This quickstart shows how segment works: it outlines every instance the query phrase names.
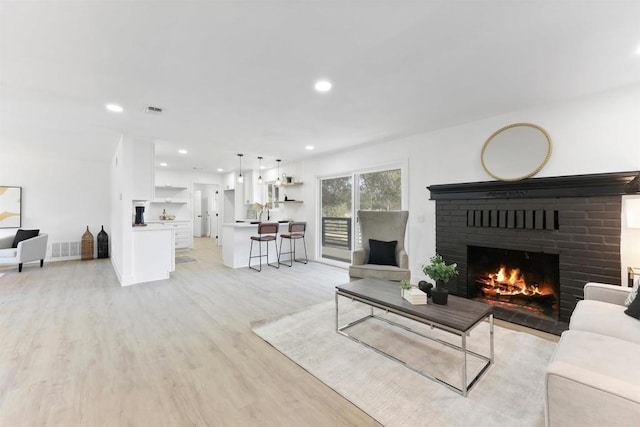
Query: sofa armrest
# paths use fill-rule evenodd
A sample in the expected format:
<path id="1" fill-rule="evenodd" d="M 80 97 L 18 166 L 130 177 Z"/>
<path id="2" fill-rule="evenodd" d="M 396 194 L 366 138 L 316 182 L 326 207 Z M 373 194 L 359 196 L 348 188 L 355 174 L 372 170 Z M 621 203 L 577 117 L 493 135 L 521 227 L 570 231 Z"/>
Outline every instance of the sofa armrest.
<path id="1" fill-rule="evenodd" d="M 33 261 L 42 260 L 46 257 L 48 234 L 40 234 L 38 236 L 19 242 L 17 248 L 17 262 L 21 263 Z"/>
<path id="2" fill-rule="evenodd" d="M 15 236 L 5 236 L 7 237 L 0 238 L 0 249 L 7 249 L 12 247 L 13 242 L 15 238 Z"/>
<path id="3" fill-rule="evenodd" d="M 593 282 L 589 282 L 584 287 L 584 298 L 587 300 L 595 300 L 620 305 L 624 305 L 627 297 L 631 291 L 631 288 L 614 285 Z"/>
<path id="4" fill-rule="evenodd" d="M 364 248 L 357 248 L 359 249 L 355 249 L 352 253 L 352 265 L 362 265 L 367 264 L 368 258 L 367 254 Z"/>
<path id="5" fill-rule="evenodd" d="M 396 255 L 396 261 L 399 268 L 404 269 L 408 269 L 408 255 L 406 251 L 407 250 L 402 249 L 401 250 L 397 250 Z"/>

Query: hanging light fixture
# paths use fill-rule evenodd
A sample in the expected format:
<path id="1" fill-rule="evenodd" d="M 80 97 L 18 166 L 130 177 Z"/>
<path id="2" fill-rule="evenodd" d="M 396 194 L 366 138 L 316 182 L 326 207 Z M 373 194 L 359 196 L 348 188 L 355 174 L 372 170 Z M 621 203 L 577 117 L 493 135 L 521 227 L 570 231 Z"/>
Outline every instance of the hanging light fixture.
<path id="1" fill-rule="evenodd" d="M 281 159 L 276 159 L 277 165 L 277 179 L 275 183 L 276 186 L 280 186 L 282 182 L 280 178 L 279 166 L 281 161 Z"/>
<path id="2" fill-rule="evenodd" d="M 258 184 L 262 184 L 263 182 L 263 178 L 262 180 L 260 169 L 261 171 L 261 160 L 264 158 L 260 156 L 258 156 L 259 164 L 259 175 L 257 181 Z"/>
<path id="3" fill-rule="evenodd" d="M 243 183 L 244 179 L 242 173 L 242 160 L 243 154 L 237 154 L 238 158 L 239 156 L 240 167 L 240 171 L 239 175 L 237 179 L 238 183 Z"/>

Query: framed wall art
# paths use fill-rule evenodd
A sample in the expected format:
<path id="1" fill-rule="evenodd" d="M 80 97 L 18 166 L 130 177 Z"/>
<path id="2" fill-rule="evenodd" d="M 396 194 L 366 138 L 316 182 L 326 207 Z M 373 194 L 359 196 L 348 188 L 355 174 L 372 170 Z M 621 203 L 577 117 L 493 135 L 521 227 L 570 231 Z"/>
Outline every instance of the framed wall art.
<path id="1" fill-rule="evenodd" d="M 21 228 L 21 187 L 0 186 L 0 228 Z"/>

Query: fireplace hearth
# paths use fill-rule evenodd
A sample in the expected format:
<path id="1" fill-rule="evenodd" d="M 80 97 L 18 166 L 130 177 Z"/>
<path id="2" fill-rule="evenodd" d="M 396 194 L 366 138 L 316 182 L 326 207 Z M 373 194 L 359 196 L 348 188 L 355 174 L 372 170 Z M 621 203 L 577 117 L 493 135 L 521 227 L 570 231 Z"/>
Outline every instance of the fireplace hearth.
<path id="1" fill-rule="evenodd" d="M 621 216 L 621 195 L 640 192 L 640 171 L 620 173 L 544 178 L 532 178 L 515 182 L 500 182 L 496 181 L 428 186 L 430 199 L 436 201 L 436 250 L 448 263 L 457 262 L 460 274 L 446 285 L 450 293 L 472 299 L 481 299 L 493 305 L 496 318 L 552 333 L 559 334 L 568 327 L 567 323 L 578 301 L 583 298 L 584 283 L 591 281 L 619 284 L 621 279 L 620 248 Z M 512 292 L 520 277 L 544 295 L 537 295 L 537 291 L 526 290 L 524 295 L 503 295 Z M 489 289 L 486 282 L 498 283 L 498 289 Z M 483 248 L 484 254 L 475 252 L 477 248 Z M 533 261 L 541 261 L 537 266 L 531 267 Z"/>

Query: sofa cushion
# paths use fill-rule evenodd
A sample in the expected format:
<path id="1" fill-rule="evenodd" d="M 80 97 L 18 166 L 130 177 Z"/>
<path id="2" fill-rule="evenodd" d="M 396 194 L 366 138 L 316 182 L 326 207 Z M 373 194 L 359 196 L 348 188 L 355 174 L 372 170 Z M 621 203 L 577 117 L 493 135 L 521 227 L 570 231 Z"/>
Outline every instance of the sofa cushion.
<path id="1" fill-rule="evenodd" d="M 394 281 L 409 280 L 411 275 L 410 270 L 392 266 L 377 265 L 371 264 L 365 264 L 363 265 L 351 265 L 349 268 L 349 276 L 353 278 L 371 278 Z"/>
<path id="2" fill-rule="evenodd" d="M 369 239 L 369 245 L 370 249 L 369 254 L 369 264 L 382 265 L 388 265 L 397 266 L 395 252 L 397 244 L 396 240 L 387 242 L 371 239 Z"/>
<path id="3" fill-rule="evenodd" d="M 7 258 L 16 258 L 17 256 L 17 249 L 15 248 L 8 248 L 6 249 L 0 249 L 0 258 L 6 259 Z"/>
<path id="4" fill-rule="evenodd" d="M 12 245 L 13 248 L 17 248 L 19 242 L 35 237 L 39 236 L 39 229 L 33 230 L 27 230 L 19 229 L 17 232 Z"/>
<path id="5" fill-rule="evenodd" d="M 632 302 L 624 312 L 626 314 L 631 317 L 636 319 L 640 319 L 640 298 L 635 298 Z"/>
<path id="6" fill-rule="evenodd" d="M 547 425 L 633 425 L 640 415 L 640 370 L 632 368 L 632 358 L 640 352 L 640 345 L 604 335 L 581 331 L 570 330 L 563 333 L 545 375 L 546 393 Z"/>
<path id="7" fill-rule="evenodd" d="M 607 303 L 595 300 L 584 300 L 579 301 L 571 317 L 569 326 L 570 330 L 577 330 L 602 334 L 640 344 L 640 322 L 624 313 L 626 307 L 621 305 Z"/>

